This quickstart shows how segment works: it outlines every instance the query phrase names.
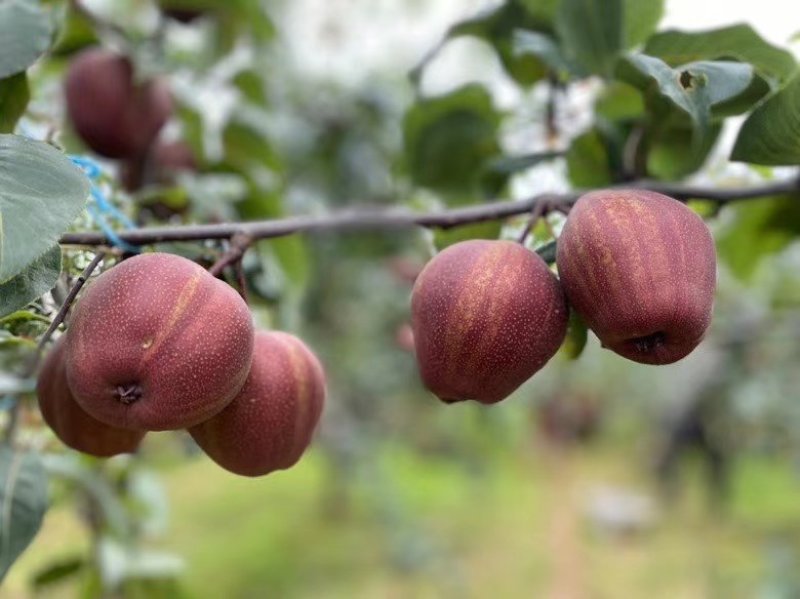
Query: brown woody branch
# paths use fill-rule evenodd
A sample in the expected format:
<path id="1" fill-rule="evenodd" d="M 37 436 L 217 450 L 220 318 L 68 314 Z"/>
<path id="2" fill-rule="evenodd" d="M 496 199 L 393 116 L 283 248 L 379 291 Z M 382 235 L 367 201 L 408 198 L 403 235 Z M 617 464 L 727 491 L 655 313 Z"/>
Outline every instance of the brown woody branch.
<path id="1" fill-rule="evenodd" d="M 388 210 L 366 209 L 341 212 L 318 216 L 300 216 L 274 220 L 145 228 L 119 232 L 119 238 L 134 245 L 146 245 L 167 242 L 231 239 L 238 235 L 255 240 L 279 237 L 301 232 L 334 232 L 368 230 L 393 230 L 419 227 L 447 229 L 467 224 L 501 219 L 533 212 L 537 205 L 543 203 L 551 209 L 567 211 L 582 193 L 577 191 L 564 193 L 545 193 L 523 200 L 489 203 L 431 213 L 417 213 L 406 210 Z M 681 201 L 692 199 L 708 200 L 721 204 L 787 194 L 800 195 L 800 179 L 793 179 L 768 184 L 738 188 L 719 188 L 644 181 L 623 186 L 662 192 Z M 60 244 L 91 246 L 112 244 L 101 232 L 75 232 L 62 235 Z"/>

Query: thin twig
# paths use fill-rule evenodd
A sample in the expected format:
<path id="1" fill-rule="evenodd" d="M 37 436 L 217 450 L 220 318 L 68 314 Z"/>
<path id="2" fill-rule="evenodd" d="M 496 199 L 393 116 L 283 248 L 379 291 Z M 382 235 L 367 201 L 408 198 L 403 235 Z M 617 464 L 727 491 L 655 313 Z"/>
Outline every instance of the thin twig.
<path id="1" fill-rule="evenodd" d="M 168 242 L 216 239 L 230 239 L 240 232 L 254 240 L 285 236 L 300 232 L 330 231 L 387 230 L 420 227 L 446 229 L 472 223 L 502 219 L 531 212 L 538 202 L 546 202 L 554 210 L 567 211 L 583 192 L 576 191 L 563 193 L 545 193 L 524 200 L 496 202 L 426 214 L 417 213 L 406 210 L 385 210 L 365 209 L 318 216 L 304 216 L 262 221 L 143 228 L 117 233 L 121 239 L 134 245 L 144 245 Z M 800 180 L 793 178 L 778 182 L 741 188 L 719 188 L 646 181 L 633 182 L 619 187 L 645 189 L 661 192 L 681 201 L 692 199 L 704 199 L 723 204 L 784 194 L 800 195 Z M 109 245 L 110 241 L 101 232 L 78 232 L 62 235 L 60 242 L 65 245 Z"/>
<path id="2" fill-rule="evenodd" d="M 548 210 L 548 204 L 545 202 L 537 202 L 534 206 L 530 217 L 518 239 L 518 243 L 525 245 L 524 244 L 527 238 L 539 220 L 546 217 Z"/>
<path id="3" fill-rule="evenodd" d="M 213 276 L 219 276 L 226 267 L 240 262 L 244 254 L 253 242 L 253 239 L 248 235 L 241 233 L 237 233 L 232 237 L 229 249 L 207 270 Z"/>

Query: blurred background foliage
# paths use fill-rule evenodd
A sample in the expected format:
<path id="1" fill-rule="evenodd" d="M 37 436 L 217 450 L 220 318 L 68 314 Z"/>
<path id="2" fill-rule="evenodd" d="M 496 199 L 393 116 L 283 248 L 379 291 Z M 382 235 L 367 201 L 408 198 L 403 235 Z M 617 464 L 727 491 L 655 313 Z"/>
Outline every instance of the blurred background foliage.
<path id="1" fill-rule="evenodd" d="M 673 366 L 654 368 L 626 362 L 602 350 L 594 338 L 566 349 L 509 400 L 491 410 L 473 405 L 442 406 L 423 390 L 417 378 L 408 326 L 408 299 L 415 275 L 434 251 L 463 238 L 517 237 L 527 217 L 438 231 L 296 235 L 257 243 L 244 262 L 250 303 L 260 323 L 302 333 L 327 366 L 330 396 L 314 448 L 295 469 L 252 481 L 229 475 L 201 456 L 186 434 L 150 434 L 139 455 L 101 462 L 62 449 L 32 408 L 24 412 L 23 441 L 42 450 L 51 506 L 40 533 L 3 582 L 3 597 L 642 597 L 795 597 L 800 595 L 800 403 L 797 398 L 800 319 L 800 203 L 794 194 L 727 206 L 692 202 L 713 228 L 721 263 L 714 329 L 697 353 Z M 364 207 L 427 210 L 650 179 L 734 188 L 795 175 L 797 145 L 784 140 L 797 118 L 795 58 L 744 23 L 703 33 L 658 29 L 664 1 L 507 0 L 498 4 L 390 1 L 368 3 L 176 0 L 170 7 L 205 11 L 187 24 L 163 17 L 155 4 L 143 0 L 83 1 L 93 20 L 73 2 L 49 0 L 42 13 L 53 23 L 52 48 L 21 80 L 0 82 L 24 108 L 17 130 L 34 137 L 54 139 L 71 153 L 86 152 L 64 123 L 60 76 L 76 51 L 99 42 L 133 56 L 139 73 L 167 75 L 180 108 L 163 139 L 186 144 L 194 168 L 148 168 L 142 186 L 126 192 L 125 165 L 105 163 L 116 202 L 141 225 L 263 219 Z M 48 323 L 33 309 L 0 320 L 3 371 L 14 373 Z M 406 48 L 382 28 L 396 18 L 407 27 L 430 19 L 442 24 L 428 47 Z M 556 213 L 534 229 L 529 245 L 547 245 L 564 222 Z M 221 249 L 210 244 L 171 244 L 161 248 L 202 260 Z M 348 71 L 318 55 L 327 51 L 353 57 Z M 74 274 L 86 263 L 81 253 L 65 254 L 65 271 Z"/>

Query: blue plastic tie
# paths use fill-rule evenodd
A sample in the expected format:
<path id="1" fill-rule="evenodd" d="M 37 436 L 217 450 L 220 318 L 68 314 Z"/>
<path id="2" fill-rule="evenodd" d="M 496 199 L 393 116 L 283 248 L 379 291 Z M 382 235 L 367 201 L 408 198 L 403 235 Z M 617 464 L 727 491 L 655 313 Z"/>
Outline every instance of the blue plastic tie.
<path id="1" fill-rule="evenodd" d="M 91 185 L 90 189 L 93 203 L 88 206 L 89 213 L 93 220 L 101 229 L 108 240 L 114 245 L 129 253 L 140 253 L 140 248 L 129 243 L 119 237 L 110 224 L 108 217 L 122 224 L 126 229 L 131 230 L 137 228 L 131 219 L 109 201 L 98 185 L 98 181 L 102 174 L 102 169 L 94 160 L 81 156 L 69 156 L 70 160 L 83 171 L 90 180 Z"/>

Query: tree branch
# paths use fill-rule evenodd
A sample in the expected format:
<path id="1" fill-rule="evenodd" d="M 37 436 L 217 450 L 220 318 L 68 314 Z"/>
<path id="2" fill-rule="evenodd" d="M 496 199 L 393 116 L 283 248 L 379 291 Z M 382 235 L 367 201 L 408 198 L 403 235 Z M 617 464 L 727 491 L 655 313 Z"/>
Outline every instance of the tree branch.
<path id="1" fill-rule="evenodd" d="M 545 193 L 523 200 L 490 203 L 426 214 L 394 209 L 386 210 L 366 209 L 342 212 L 319 216 L 299 216 L 273 220 L 231 223 L 145 228 L 118 232 L 119 238 L 134 245 L 144 245 L 167 242 L 230 239 L 239 234 L 255 240 L 279 237 L 301 232 L 329 231 L 392 230 L 418 227 L 447 229 L 472 223 L 496 220 L 532 212 L 538 203 L 546 203 L 554 209 L 567 211 L 583 192 L 576 191 L 564 193 Z M 756 186 L 729 189 L 646 181 L 635 182 L 619 187 L 644 189 L 661 192 L 683 202 L 692 199 L 710 200 L 720 204 L 761 198 L 784 194 L 800 194 L 800 179 L 792 179 Z M 64 234 L 59 241 L 65 245 L 110 245 L 110 241 L 100 232 L 77 232 Z"/>

